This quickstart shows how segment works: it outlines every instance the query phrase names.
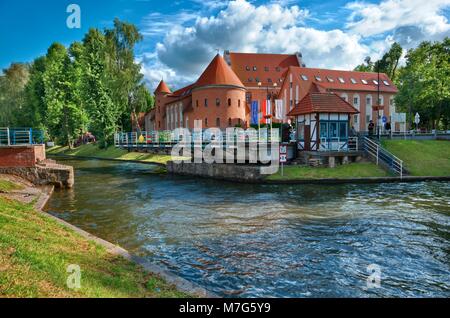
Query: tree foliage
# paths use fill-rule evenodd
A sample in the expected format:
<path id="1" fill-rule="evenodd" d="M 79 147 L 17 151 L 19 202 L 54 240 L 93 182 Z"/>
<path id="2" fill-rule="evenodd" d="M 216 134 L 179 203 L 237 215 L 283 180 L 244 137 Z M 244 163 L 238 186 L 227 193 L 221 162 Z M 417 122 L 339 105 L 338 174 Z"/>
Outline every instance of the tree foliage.
<path id="1" fill-rule="evenodd" d="M 113 28 L 104 30 L 90 29 L 81 42 L 74 42 L 67 48 L 57 43 L 51 44 L 46 55 L 36 58 L 31 65 L 14 63 L 0 77 L 0 126 L 30 126 L 44 129 L 48 137 L 70 146 L 84 132 L 91 131 L 106 145 L 111 142 L 114 132 L 118 129 L 129 130 L 131 126 L 131 116 L 148 111 L 153 105 L 153 98 L 144 84 L 140 64 L 135 62 L 134 47 L 143 38 L 134 25 L 115 19 Z"/>
<path id="2" fill-rule="evenodd" d="M 421 126 L 428 128 L 449 129 L 450 123 L 450 39 L 446 38 L 441 42 L 422 42 L 417 48 L 409 50 L 405 57 L 405 66 L 398 66 L 404 50 L 395 42 L 390 49 L 380 60 L 373 62 L 368 56 L 363 63 L 355 68 L 356 71 L 382 72 L 387 74 L 394 82 L 399 90 L 395 98 L 397 111 L 406 112 L 410 125 L 414 120 L 414 116 L 417 111 L 421 117 Z"/>

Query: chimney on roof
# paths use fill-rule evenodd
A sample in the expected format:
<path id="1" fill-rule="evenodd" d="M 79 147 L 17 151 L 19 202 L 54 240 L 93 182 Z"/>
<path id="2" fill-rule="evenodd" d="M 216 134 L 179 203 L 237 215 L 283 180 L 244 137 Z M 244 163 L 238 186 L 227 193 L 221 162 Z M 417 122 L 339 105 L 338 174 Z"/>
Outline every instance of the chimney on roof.
<path id="1" fill-rule="evenodd" d="M 300 67 L 305 67 L 305 65 L 302 60 L 302 53 L 298 51 L 298 52 L 295 53 L 296 57 L 297 57 L 298 63 Z"/>
<path id="2" fill-rule="evenodd" d="M 231 66 L 231 64 L 230 51 L 228 50 L 224 50 L 224 52 L 223 57 L 225 61 L 226 61 L 229 66 Z"/>

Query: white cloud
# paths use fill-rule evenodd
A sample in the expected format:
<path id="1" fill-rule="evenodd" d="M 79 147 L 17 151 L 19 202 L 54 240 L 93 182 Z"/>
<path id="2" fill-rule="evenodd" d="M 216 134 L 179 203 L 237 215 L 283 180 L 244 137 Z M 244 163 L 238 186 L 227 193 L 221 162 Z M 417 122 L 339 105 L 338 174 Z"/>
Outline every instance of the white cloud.
<path id="1" fill-rule="evenodd" d="M 387 32 L 392 31 L 395 39 L 404 44 L 415 43 L 426 38 L 430 40 L 435 39 L 441 39 L 445 36 L 450 36 L 450 25 L 447 19 L 442 12 L 443 8 L 450 7 L 450 0 L 386 0 L 376 4 L 370 4 L 363 2 L 353 2 L 346 5 L 346 8 L 352 11 L 346 26 L 350 31 L 362 35 L 360 36 L 368 37 Z"/>

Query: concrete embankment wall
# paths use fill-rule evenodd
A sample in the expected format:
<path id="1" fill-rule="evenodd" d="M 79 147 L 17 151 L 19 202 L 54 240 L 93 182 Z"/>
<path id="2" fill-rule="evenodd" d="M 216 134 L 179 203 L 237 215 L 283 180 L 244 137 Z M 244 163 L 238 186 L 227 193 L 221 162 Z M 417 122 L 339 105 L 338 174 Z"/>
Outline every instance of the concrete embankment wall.
<path id="1" fill-rule="evenodd" d="M 198 176 L 203 177 L 226 180 L 245 182 L 256 182 L 262 180 L 266 176 L 261 174 L 261 167 L 257 166 L 234 164 L 222 164 L 214 163 L 210 164 L 206 163 L 194 163 L 188 162 L 176 163 L 170 160 L 167 164 L 167 171 L 174 174 Z"/>
<path id="2" fill-rule="evenodd" d="M 57 187 L 64 188 L 71 188 L 74 183 L 74 172 L 73 167 L 69 166 L 55 164 L 48 166 L 41 166 L 37 165 L 33 167 L 0 167 L 0 173 L 4 174 L 8 174 L 18 176 L 27 180 L 36 185 L 53 185 Z"/>

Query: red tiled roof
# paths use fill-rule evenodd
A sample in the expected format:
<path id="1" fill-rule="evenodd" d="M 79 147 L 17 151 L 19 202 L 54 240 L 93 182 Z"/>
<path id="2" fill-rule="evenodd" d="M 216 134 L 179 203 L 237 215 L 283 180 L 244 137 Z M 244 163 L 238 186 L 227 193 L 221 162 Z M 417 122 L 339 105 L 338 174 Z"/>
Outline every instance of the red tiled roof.
<path id="1" fill-rule="evenodd" d="M 378 80 L 378 73 L 335 70 L 313 68 L 295 67 L 290 67 L 289 69 L 293 75 L 299 77 L 301 82 L 314 82 L 327 89 L 344 90 L 369 91 L 377 91 L 379 86 L 373 82 Z M 387 92 L 396 93 L 398 92 L 397 88 L 385 73 L 380 73 L 380 80 L 379 84 L 381 92 Z M 308 80 L 303 80 L 302 75 L 306 76 Z M 344 84 L 338 79 L 340 78 L 344 79 Z M 366 80 L 367 84 L 363 84 L 362 80 Z M 351 82 L 352 77 L 356 83 Z M 316 76 L 320 77 L 320 82 L 316 77 Z M 384 84 L 385 80 L 389 85 Z M 332 80 L 331 82 L 328 78 Z"/>
<path id="2" fill-rule="evenodd" d="M 329 93 L 309 92 L 288 114 L 288 116 L 294 116 L 313 113 L 345 113 L 352 114 L 359 113 L 359 111 L 343 99 L 337 95 L 333 93 Z"/>
<path id="3" fill-rule="evenodd" d="M 232 70 L 223 58 L 218 53 L 204 71 L 195 83 L 195 87 L 198 87 L 212 85 L 230 85 L 234 86 L 245 87 L 237 76 Z"/>
<path id="4" fill-rule="evenodd" d="M 163 80 L 161 80 L 154 92 L 155 94 L 158 93 L 171 93 L 170 89 L 169 88 Z"/>
<path id="5" fill-rule="evenodd" d="M 232 69 L 246 87 L 256 87 L 259 80 L 263 86 L 273 85 L 276 81 L 279 87 L 281 85 L 281 81 L 279 80 L 285 78 L 285 72 L 289 66 L 300 66 L 297 56 L 294 54 L 275 54 L 253 53 L 238 53 L 230 52 L 229 55 Z M 257 70 L 253 70 L 255 66 Z"/>

